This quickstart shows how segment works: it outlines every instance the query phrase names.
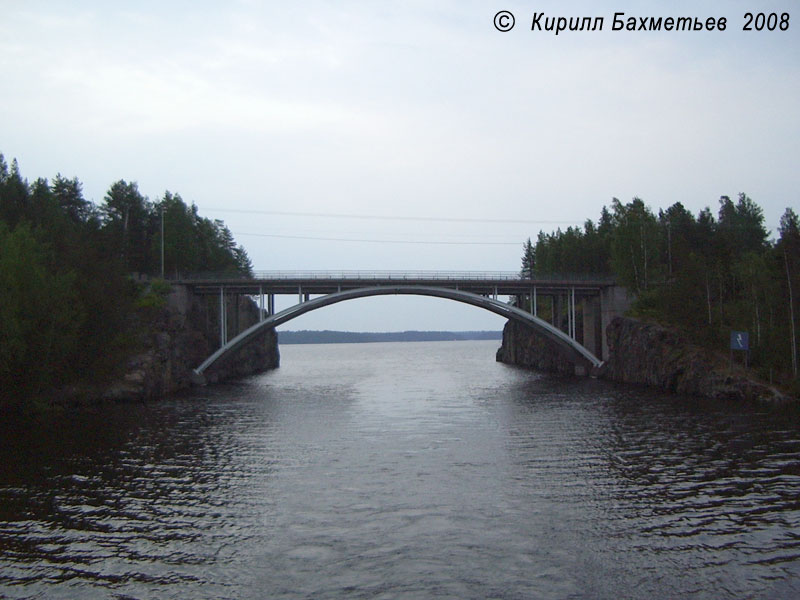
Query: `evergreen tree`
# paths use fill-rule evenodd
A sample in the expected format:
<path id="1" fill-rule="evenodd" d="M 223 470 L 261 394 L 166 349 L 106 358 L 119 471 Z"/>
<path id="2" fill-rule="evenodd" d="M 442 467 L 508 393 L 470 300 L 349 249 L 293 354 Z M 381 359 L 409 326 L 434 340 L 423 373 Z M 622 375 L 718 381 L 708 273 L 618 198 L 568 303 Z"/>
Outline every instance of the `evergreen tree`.
<path id="1" fill-rule="evenodd" d="M 68 218 L 75 223 L 85 223 L 95 215 L 92 207 L 90 203 L 84 199 L 82 191 L 82 185 L 76 177 L 69 179 L 64 178 L 59 172 L 53 180 L 52 188 L 52 192 L 59 205 Z"/>
<path id="2" fill-rule="evenodd" d="M 63 386 L 80 379 L 103 380 L 123 366 L 136 338 L 134 300 L 140 291 L 128 275 L 132 273 L 160 273 L 161 207 L 165 215 L 167 272 L 174 275 L 210 270 L 251 276 L 253 267 L 244 248 L 238 246 L 224 223 L 201 218 L 195 205 L 187 206 L 179 196 L 167 192 L 156 207 L 140 194 L 137 184 L 121 180 L 111 185 L 100 209 L 84 199 L 80 180 L 56 175 L 51 184 L 41 177 L 30 186 L 21 176 L 16 159 L 9 166 L 0 153 L 0 395 L 5 403 L 24 404 L 33 396 L 53 386 Z"/>
<path id="3" fill-rule="evenodd" d="M 585 272 L 597 274 L 612 271 L 619 282 L 635 293 L 634 312 L 681 328 L 699 341 L 718 349 L 726 347 L 730 330 L 747 330 L 751 332 L 751 362 L 764 377 L 797 377 L 798 359 L 797 320 L 800 309 L 800 222 L 794 211 L 788 208 L 781 220 L 779 240 L 773 244 L 769 242 L 762 209 L 743 192 L 735 202 L 726 196 L 720 198 L 717 216 L 707 207 L 695 216 L 679 202 L 658 213 L 658 218 L 638 197 L 626 205 L 614 198 L 610 209 L 603 207 L 597 226 L 588 219 L 583 228 L 571 227 L 550 233 L 540 231 L 535 246 L 536 272 L 570 274 Z M 523 269 L 526 263 L 528 244 L 523 245 Z"/>
<path id="4" fill-rule="evenodd" d="M 536 272 L 536 263 L 535 250 L 529 237 L 523 246 L 522 266 L 520 273 L 521 278 L 526 279 L 533 279 Z"/>
<path id="5" fill-rule="evenodd" d="M 43 241 L 36 238 L 28 225 L 23 223 L 10 232 L 5 224 L 0 221 L 0 349 L 0 394 L 7 403 L 20 404 L 30 395 L 69 378 L 73 368 L 72 359 L 81 347 L 78 333 L 84 318 L 75 286 L 75 274 L 69 271 L 60 272 L 51 266 L 55 261 L 50 247 Z"/>
<path id="6" fill-rule="evenodd" d="M 20 220 L 24 218 L 29 209 L 28 203 L 29 195 L 28 183 L 20 176 L 17 160 L 13 159 L 10 171 L 2 155 L 0 153 L 0 218 L 13 228 Z"/>
<path id="7" fill-rule="evenodd" d="M 123 179 L 113 183 L 107 192 L 100 210 L 105 230 L 113 240 L 112 244 L 123 261 L 128 271 L 145 273 L 153 270 L 148 250 L 152 244 L 153 228 L 152 210 L 147 200 L 139 191 L 136 182 L 126 183 Z"/>
<path id="8" fill-rule="evenodd" d="M 625 206 L 615 197 L 612 202 L 614 229 L 611 246 L 611 259 L 614 270 L 624 285 L 638 294 L 649 289 L 650 284 L 656 280 L 655 275 L 659 266 L 659 232 L 656 219 L 650 209 L 646 207 L 641 199 L 635 198 Z"/>
<path id="9" fill-rule="evenodd" d="M 165 271 L 167 275 L 176 277 L 190 273 L 197 272 L 201 266 L 199 258 L 199 245 L 195 231 L 196 225 L 196 210 L 187 206 L 178 194 L 173 194 L 167 191 L 160 202 L 159 209 L 163 211 L 164 219 L 164 245 Z M 153 254 L 158 255 L 160 248 L 160 234 L 154 241 Z"/>
<path id="10" fill-rule="evenodd" d="M 236 269 L 238 274 L 248 277 L 252 277 L 253 273 L 253 265 L 245 249 L 241 246 L 237 246 L 233 252 L 234 256 Z"/>

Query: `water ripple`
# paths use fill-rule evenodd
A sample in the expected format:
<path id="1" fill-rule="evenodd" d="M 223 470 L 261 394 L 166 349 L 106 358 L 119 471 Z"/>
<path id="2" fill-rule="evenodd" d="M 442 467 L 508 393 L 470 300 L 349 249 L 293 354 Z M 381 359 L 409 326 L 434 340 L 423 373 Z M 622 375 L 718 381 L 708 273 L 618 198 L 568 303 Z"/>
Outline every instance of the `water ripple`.
<path id="1" fill-rule="evenodd" d="M 667 398 L 587 380 L 559 380 L 493 363 L 491 343 L 445 343 L 286 347 L 281 370 L 236 384 L 205 389 L 201 394 L 149 404 L 110 406 L 19 426 L 0 448 L 0 596 L 11 598 L 404 598 L 408 597 L 511 598 L 796 598 L 800 594 L 800 417 L 739 406 L 704 404 L 688 398 Z"/>

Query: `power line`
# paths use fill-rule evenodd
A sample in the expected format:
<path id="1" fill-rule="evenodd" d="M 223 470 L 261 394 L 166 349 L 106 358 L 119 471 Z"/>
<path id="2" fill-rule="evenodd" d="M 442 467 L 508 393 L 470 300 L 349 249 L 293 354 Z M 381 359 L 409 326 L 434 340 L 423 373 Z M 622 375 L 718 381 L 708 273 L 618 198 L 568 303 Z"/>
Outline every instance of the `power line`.
<path id="1" fill-rule="evenodd" d="M 274 216 L 304 217 L 346 219 L 396 221 L 449 222 L 472 223 L 483 224 L 487 223 L 502 224 L 546 224 L 555 225 L 574 224 L 578 221 L 567 220 L 523 219 L 519 218 L 509 219 L 486 218 L 450 217 L 416 216 L 390 215 L 358 214 L 280 211 L 251 209 L 216 208 L 210 207 L 203 209 L 209 211 L 224 212 L 246 214 L 260 214 Z"/>
<path id="2" fill-rule="evenodd" d="M 465 242 L 443 241 L 428 241 L 372 239 L 337 238 L 325 237 L 301 236 L 274 234 L 246 233 L 245 232 L 234 232 L 234 236 L 247 236 L 288 239 L 322 241 L 348 242 L 361 243 L 396 244 L 439 245 L 477 245 L 500 246 L 520 246 L 521 242 Z"/>
<path id="3" fill-rule="evenodd" d="M 289 231 L 291 235 L 316 236 L 342 238 L 359 238 L 378 235 L 395 237 L 411 241 L 418 238 L 424 239 L 449 240 L 457 240 L 506 241 L 518 238 L 514 235 L 493 233 L 458 233 L 422 231 L 419 227 L 414 230 L 395 230 L 387 231 L 371 229 L 365 230 L 357 230 L 353 228 L 343 229 L 295 227 L 285 227 L 282 231 Z M 271 227 L 263 231 L 259 231 L 259 235 L 275 234 L 285 235 L 279 228 L 276 233 L 276 227 Z"/>

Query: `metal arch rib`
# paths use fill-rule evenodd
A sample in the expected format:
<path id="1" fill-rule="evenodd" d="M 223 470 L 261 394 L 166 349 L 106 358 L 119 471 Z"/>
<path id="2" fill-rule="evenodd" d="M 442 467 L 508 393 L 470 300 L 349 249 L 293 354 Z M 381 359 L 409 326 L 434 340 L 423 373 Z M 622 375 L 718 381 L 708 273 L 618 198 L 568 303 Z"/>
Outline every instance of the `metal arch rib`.
<path id="1" fill-rule="evenodd" d="M 603 362 L 563 332 L 543 320 L 517 308 L 493 299 L 469 292 L 452 289 L 423 286 L 383 286 L 349 290 L 330 294 L 298 304 L 273 315 L 242 332 L 216 351 L 194 370 L 202 380 L 205 371 L 218 360 L 239 348 L 264 329 L 275 327 L 313 310 L 348 300 L 366 297 L 386 295 L 418 295 L 444 298 L 480 307 L 512 320 L 526 324 L 567 352 L 570 357 L 579 363 L 585 363 L 593 367 L 599 367 Z"/>

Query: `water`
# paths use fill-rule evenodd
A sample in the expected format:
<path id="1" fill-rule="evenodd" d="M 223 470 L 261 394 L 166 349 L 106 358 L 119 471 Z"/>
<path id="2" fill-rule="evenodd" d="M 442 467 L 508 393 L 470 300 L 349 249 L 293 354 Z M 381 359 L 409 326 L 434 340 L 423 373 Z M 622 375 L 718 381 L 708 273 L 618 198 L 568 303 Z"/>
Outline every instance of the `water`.
<path id="1" fill-rule="evenodd" d="M 800 598 L 800 419 L 797 413 L 665 397 L 590 380 L 561 380 L 494 363 L 495 342 L 284 346 L 280 370 L 234 384 L 207 388 L 188 396 L 155 403 L 102 406 L 2 430 L 0 453 L 0 598 L 648 598 Z"/>

